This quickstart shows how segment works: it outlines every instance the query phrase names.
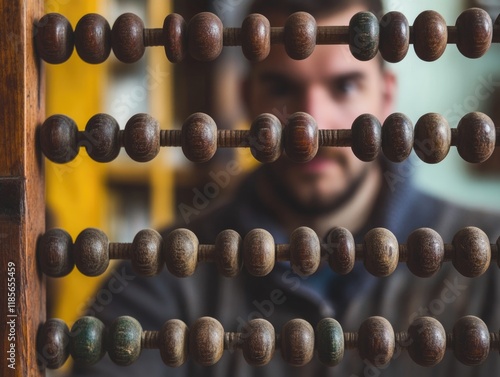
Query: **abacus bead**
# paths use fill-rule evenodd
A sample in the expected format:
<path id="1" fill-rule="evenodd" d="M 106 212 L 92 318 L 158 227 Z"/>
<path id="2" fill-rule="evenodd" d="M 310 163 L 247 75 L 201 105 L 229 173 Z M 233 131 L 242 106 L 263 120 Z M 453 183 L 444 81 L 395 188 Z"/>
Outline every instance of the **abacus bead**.
<path id="1" fill-rule="evenodd" d="M 220 232 L 217 236 L 215 242 L 215 260 L 217 268 L 220 274 L 227 277 L 236 277 L 242 268 L 242 238 L 236 231 L 229 229 Z"/>
<path id="2" fill-rule="evenodd" d="M 434 230 L 427 228 L 421 228 L 412 232 L 407 239 L 407 265 L 410 271 L 415 275 L 421 277 L 429 277 L 436 273 L 440 268 L 444 258 L 444 244 L 440 235 Z"/>
<path id="3" fill-rule="evenodd" d="M 361 325 L 358 334 L 358 344 L 359 354 L 362 360 L 367 360 L 376 367 L 383 367 L 389 363 L 393 355 L 395 346 L 395 338 L 394 331 L 390 323 L 385 318 L 376 316 L 366 319 Z"/>
<path id="4" fill-rule="evenodd" d="M 489 159 L 495 148 L 495 141 L 496 137 L 495 126 L 491 118 L 484 114 L 479 112 L 471 112 L 462 117 L 457 127 L 458 135 L 457 149 L 460 156 L 466 161 L 472 163 L 479 163 Z"/>
<path id="5" fill-rule="evenodd" d="M 117 318 L 111 323 L 108 334 L 107 349 L 110 359 L 116 364 L 122 366 L 128 366 L 135 362 L 141 353 L 141 346 L 142 328 L 139 322 L 134 318 L 127 316 L 122 316 Z"/>
<path id="6" fill-rule="evenodd" d="M 262 15 L 258 14 L 250 14 L 243 21 L 241 29 L 241 41 L 242 51 L 244 55 L 248 60 L 256 62 L 264 60 L 269 55 L 271 42 L 270 35 L 271 26 L 268 19 Z"/>
<path id="7" fill-rule="evenodd" d="M 423 12 L 418 15 L 413 24 L 414 44 L 414 48 L 417 56 L 424 61 L 433 61 L 438 59 L 442 55 L 446 48 L 448 36 L 447 24 L 443 17 L 438 13 L 434 11 L 429 10 Z"/>
<path id="8" fill-rule="evenodd" d="M 453 348 L 455 357 L 463 364 L 471 366 L 481 364 L 488 356 L 490 348 L 490 333 L 485 323 L 480 318 L 473 316 L 466 316 L 459 319 L 455 324 L 453 328 Z"/>
<path id="9" fill-rule="evenodd" d="M 284 130 L 285 144 L 285 150 L 289 159 L 294 162 L 307 162 L 316 156 L 318 149 L 319 142 L 318 139 L 318 127 L 316 122 L 313 117 L 306 113 L 302 112 L 296 112 L 290 116 Z"/>
<path id="10" fill-rule="evenodd" d="M 209 115 L 199 112 L 191 115 L 187 118 L 182 127 L 181 133 L 182 149 L 185 156 L 191 161 L 199 163 L 209 161 L 214 155 L 217 150 L 217 126 L 215 122 Z"/>
<path id="11" fill-rule="evenodd" d="M 413 361 L 422 366 L 429 367 L 438 364 L 444 357 L 446 350 L 446 333 L 441 323 L 434 318 L 430 317 L 420 317 L 413 321 L 408 330 L 409 341 L 408 352 Z"/>
<path id="12" fill-rule="evenodd" d="M 473 227 L 467 227 L 458 231 L 453 238 L 452 242 L 453 248 L 453 266 L 463 275 L 470 278 L 480 276 L 486 271 L 489 266 L 491 258 L 491 250 L 488 237 L 481 229 Z"/>
<path id="13" fill-rule="evenodd" d="M 94 228 L 87 228 L 80 233 L 77 238 L 74 245 L 74 255 L 75 263 L 79 271 L 88 276 L 98 276 L 105 272 L 109 264 L 109 244 L 107 236 L 101 230 Z"/>
<path id="14" fill-rule="evenodd" d="M 428 113 L 419 118 L 415 126 L 414 133 L 414 148 L 417 155 L 424 162 L 433 164 L 442 161 L 447 155 L 449 151 L 451 143 L 451 131 L 448 122 L 442 115 L 435 113 Z"/>
<path id="15" fill-rule="evenodd" d="M 37 350 L 39 357 L 39 359 L 43 365 L 50 369 L 58 369 L 65 363 L 69 355 L 69 329 L 64 321 L 57 319 L 48 319 L 41 328 L 37 340 Z"/>
<path id="16" fill-rule="evenodd" d="M 134 63 L 141 59 L 145 52 L 144 37 L 144 23 L 140 17 L 131 13 L 126 13 L 119 16 L 114 23 L 112 29 L 112 45 L 113 51 L 118 60 L 125 63 Z"/>
<path id="17" fill-rule="evenodd" d="M 315 18 L 311 15 L 305 12 L 296 12 L 289 16 L 286 21 L 284 27 L 284 44 L 286 52 L 292 59 L 301 60 L 305 59 L 311 55 L 316 45 L 316 41 L 317 27 Z"/>
<path id="18" fill-rule="evenodd" d="M 165 18 L 163 26 L 163 36 L 165 45 L 164 46 L 166 55 L 169 61 L 173 63 L 181 62 L 185 58 L 187 51 L 187 24 L 182 16 L 173 12 Z"/>
<path id="19" fill-rule="evenodd" d="M 375 160 L 380 152 L 382 141 L 382 135 L 381 124 L 377 118 L 370 114 L 362 114 L 355 119 L 352 125 L 351 132 L 352 130 L 352 150 L 356 157 L 361 160 L 366 162 Z"/>
<path id="20" fill-rule="evenodd" d="M 178 367 L 182 365 L 187 361 L 188 355 L 188 348 L 189 330 L 187 326 L 183 321 L 176 319 L 171 319 L 164 323 L 159 333 L 159 346 L 161 357 L 165 365 L 172 367 Z"/>
<path id="21" fill-rule="evenodd" d="M 302 366 L 310 362 L 313 356 L 315 340 L 313 327 L 308 322 L 302 319 L 294 319 L 289 321 L 283 326 L 281 334 L 281 351 L 284 361 L 293 366 Z"/>
<path id="22" fill-rule="evenodd" d="M 92 365 L 98 362 L 104 355 L 106 351 L 106 330 L 104 324 L 98 319 L 94 317 L 86 316 L 77 320 L 71 328 L 70 339 L 70 352 L 75 363 L 85 365 Z"/>
<path id="23" fill-rule="evenodd" d="M 173 230 L 169 233 L 164 241 L 164 251 L 167 269 L 174 275 L 178 277 L 186 277 L 193 274 L 197 266 L 199 241 L 195 234 L 191 230 L 181 228 Z"/>
<path id="24" fill-rule="evenodd" d="M 35 34 L 35 41 L 38 54 L 45 62 L 53 64 L 59 64 L 68 60 L 73 53 L 74 43 L 74 39 L 73 28 L 67 19 L 60 14 L 54 13 L 50 13 L 43 16 L 36 25 Z"/>
<path id="25" fill-rule="evenodd" d="M 321 256 L 321 246 L 317 234 L 310 228 L 304 226 L 298 228 L 293 231 L 290 237 L 290 243 L 289 247 L 290 255 L 290 264 L 293 271 L 300 276 L 305 276 L 312 275 L 318 269 Z"/>
<path id="26" fill-rule="evenodd" d="M 244 237 L 243 248 L 243 258 L 245 267 L 250 274 L 254 276 L 264 276 L 270 273 L 274 266 L 275 262 L 275 245 L 273 237 L 269 232 L 263 229 L 253 229 Z"/>
<path id="27" fill-rule="evenodd" d="M 259 366 L 266 365 L 272 359 L 275 349 L 275 331 L 273 326 L 266 320 L 258 318 L 248 322 L 243 331 L 243 337 L 242 352 L 246 362 L 253 366 Z"/>
<path id="28" fill-rule="evenodd" d="M 86 126 L 84 136 L 87 140 L 84 144 L 89 155 L 94 160 L 100 162 L 111 162 L 120 154 L 121 146 L 119 135 L 119 126 L 116 120 L 111 116 L 107 114 L 95 114 L 88 122 Z"/>
<path id="29" fill-rule="evenodd" d="M 493 27 L 491 18 L 485 10 L 478 8 L 473 8 L 463 11 L 456 20 L 457 40 L 456 45 L 460 52 L 465 56 L 469 58 L 478 58 L 484 55 L 490 47 L 492 41 Z"/>
<path id="30" fill-rule="evenodd" d="M 327 245 L 328 261 L 331 269 L 339 274 L 344 275 L 352 271 L 355 263 L 355 248 L 356 246 L 351 232 L 344 228 L 340 227 L 335 227 L 328 233 L 327 240 Z"/>
<path id="31" fill-rule="evenodd" d="M 49 276 L 54 277 L 62 277 L 67 275 L 74 269 L 73 250 L 73 244 L 71 236 L 65 231 L 61 229 L 52 229 L 46 232 L 40 239 L 38 246 L 38 259 L 42 271 Z"/>
<path id="32" fill-rule="evenodd" d="M 132 247 L 131 263 L 134 271 L 141 276 L 154 276 L 161 272 L 164 264 L 164 256 L 162 250 L 163 239 L 157 231 L 150 229 L 144 229 L 137 233 L 133 240 Z"/>
<path id="33" fill-rule="evenodd" d="M 214 60 L 219 56 L 222 51 L 223 45 L 223 25 L 220 19 L 215 14 L 208 12 L 202 12 L 195 15 L 188 24 L 187 32 L 188 36 L 188 50 L 190 54 L 194 59 L 205 62 Z"/>
<path id="34" fill-rule="evenodd" d="M 367 270 L 373 275 L 379 277 L 389 276 L 397 267 L 399 259 L 399 245 L 397 239 L 389 230 L 382 228 L 373 228 L 364 236 L 364 264 Z"/>
<path id="35" fill-rule="evenodd" d="M 382 129 L 382 149 L 385 156 L 392 162 L 402 162 L 410 155 L 413 145 L 413 127 L 412 123 L 406 115 L 399 113 L 390 114 L 384 122 Z"/>
<path id="36" fill-rule="evenodd" d="M 401 61 L 406 55 L 409 49 L 410 29 L 407 18 L 400 12 L 393 11 L 385 14 L 380 21 L 380 36 L 379 49 L 383 59 L 389 62 L 394 63 Z"/>
<path id="37" fill-rule="evenodd" d="M 337 365 L 342 361 L 344 354 L 344 335 L 342 327 L 335 319 L 329 318 L 323 318 L 317 325 L 315 334 L 317 351 L 319 360 L 324 364 L 330 367 Z"/>
<path id="38" fill-rule="evenodd" d="M 258 115 L 250 126 L 250 149 L 252 154 L 259 162 L 266 163 L 276 161 L 281 155 L 283 150 L 282 135 L 282 126 L 280 121 L 275 115 L 267 113 Z"/>
<path id="39" fill-rule="evenodd" d="M 374 14 L 369 12 L 357 12 L 351 19 L 349 23 L 349 48 L 353 56 L 357 59 L 363 61 L 367 61 L 373 59 L 377 54 L 379 46 L 379 39 L 380 29 L 378 20 Z"/>
<path id="40" fill-rule="evenodd" d="M 57 114 L 51 116 L 45 120 L 40 129 L 40 145 L 43 153 L 50 161 L 58 163 L 66 163 L 71 161 L 75 158 L 79 151 L 78 140 L 78 130 L 74 121 L 70 118 L 64 115 Z"/>
<path id="41" fill-rule="evenodd" d="M 160 130 L 159 123 L 152 117 L 147 114 L 141 113 L 135 115 L 129 119 L 124 129 L 123 142 L 126 151 L 132 159 L 138 162 L 146 162 L 155 158 L 159 152 L 160 148 Z"/>
<path id="42" fill-rule="evenodd" d="M 111 29 L 109 24 L 105 18 L 98 14 L 87 14 L 80 19 L 75 28 L 75 44 L 76 50 L 81 59 L 87 63 L 96 64 L 102 63 L 109 57 L 111 50 Z"/>
<path id="43" fill-rule="evenodd" d="M 194 361 L 203 366 L 210 366 L 218 362 L 222 356 L 224 349 L 224 330 L 221 324 L 216 319 L 208 317 L 202 317 L 195 321 L 190 330 L 189 337 L 189 347 L 190 353 Z"/>

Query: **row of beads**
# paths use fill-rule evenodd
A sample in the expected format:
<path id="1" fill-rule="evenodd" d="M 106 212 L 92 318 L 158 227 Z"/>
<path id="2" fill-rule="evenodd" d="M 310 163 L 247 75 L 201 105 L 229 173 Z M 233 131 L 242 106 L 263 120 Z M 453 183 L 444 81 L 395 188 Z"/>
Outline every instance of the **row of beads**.
<path id="1" fill-rule="evenodd" d="M 276 349 L 280 349 L 285 362 L 294 366 L 303 366 L 310 362 L 316 351 L 319 361 L 328 366 L 335 366 L 342 361 L 345 349 L 358 349 L 360 357 L 378 367 L 387 367 L 396 349 L 406 349 L 413 361 L 420 365 L 428 367 L 438 364 L 445 354 L 446 349 L 452 349 L 456 358 L 465 365 L 480 365 L 493 349 L 500 349 L 500 333 L 490 333 L 485 323 L 479 318 L 472 316 L 461 317 L 455 324 L 451 333 L 446 333 L 441 323 L 432 317 L 418 317 L 409 327 L 407 332 L 395 333 L 389 321 L 382 317 L 370 317 L 362 323 L 357 333 L 344 332 L 340 324 L 334 318 L 323 318 L 314 330 L 310 323 L 302 319 L 292 319 L 282 327 L 281 335 L 277 335 L 271 323 L 263 319 L 255 319 L 248 322 L 241 333 L 227 333 L 217 319 L 209 317 L 201 317 L 189 328 L 180 319 L 167 320 L 159 331 L 143 331 L 139 322 L 130 316 L 117 317 L 108 328 L 96 317 L 83 317 L 76 321 L 70 332 L 66 324 L 58 319 L 50 319 L 43 325 L 38 338 L 38 350 L 41 360 L 48 368 L 55 369 L 63 365 L 70 353 L 76 363 L 91 365 L 97 363 L 107 352 L 112 361 L 118 365 L 127 366 L 135 362 L 143 349 L 159 349 L 162 360 L 167 366 L 176 367 L 183 365 L 190 358 L 202 366 L 209 366 L 218 363 L 225 350 L 241 349 L 246 362 L 254 366 L 261 366 L 270 362 Z"/>
<path id="2" fill-rule="evenodd" d="M 348 26 L 317 26 L 316 20 L 308 13 L 298 12 L 289 16 L 283 27 L 271 27 L 268 19 L 260 14 L 253 14 L 246 17 L 240 28 L 224 28 L 220 19 L 214 14 L 205 12 L 195 15 L 188 24 L 179 14 L 171 14 L 166 17 L 162 29 L 145 29 L 143 21 L 136 15 L 129 13 L 121 15 L 115 22 L 112 29 L 107 21 L 98 14 L 86 14 L 77 24 L 74 33 L 72 26 L 64 16 L 55 13 L 47 14 L 40 19 L 36 28 L 35 41 L 39 56 L 48 63 L 59 64 L 70 58 L 75 45 L 78 54 L 84 61 L 94 64 L 102 63 L 107 59 L 112 49 L 119 60 L 126 63 L 133 63 L 141 59 L 147 46 L 164 46 L 167 57 L 173 63 L 181 62 L 188 52 L 195 59 L 202 61 L 211 61 L 219 56 L 224 46 L 241 46 L 244 56 L 251 61 L 261 61 L 269 55 L 271 44 L 283 43 L 287 54 L 293 59 L 305 59 L 313 52 L 317 44 L 348 44 L 353 57 L 363 61 L 373 59 L 379 50 L 384 59 L 390 62 L 399 62 L 406 56 L 410 42 L 414 44 L 415 52 L 420 59 L 433 62 L 442 55 L 448 43 L 455 43 L 462 54 L 470 58 L 478 58 L 488 51 L 492 41 L 498 42 L 500 35 L 498 27 L 500 20 L 495 21 L 495 28 L 488 13 L 478 8 L 471 8 L 463 12 L 457 19 L 455 26 L 447 26 L 442 16 L 434 11 L 425 11 L 416 18 L 414 25 L 410 26 L 405 16 L 399 12 L 389 12 L 379 20 L 371 12 L 360 12 L 352 17 Z"/>
<path id="3" fill-rule="evenodd" d="M 303 277 L 316 273 L 322 258 L 327 260 L 332 270 L 342 275 L 350 273 L 356 260 L 363 260 L 366 268 L 373 275 L 379 277 L 387 276 L 393 273 L 399 262 L 406 262 L 411 272 L 420 277 L 430 277 L 439 270 L 443 262 L 451 260 L 455 268 L 464 276 L 477 277 L 484 273 L 495 258 L 499 264 L 500 237 L 495 244 L 491 244 L 483 231 L 474 227 L 466 227 L 456 233 L 451 244 L 444 244 L 440 235 L 432 229 L 420 228 L 411 233 L 406 244 L 399 244 L 395 236 L 387 229 L 375 228 L 366 233 L 363 244 L 355 244 L 352 234 L 346 228 L 336 227 L 329 232 L 326 243 L 322 244 L 314 231 L 306 227 L 299 227 L 290 235 L 290 244 L 275 244 L 272 234 L 262 229 L 253 229 L 243 238 L 234 230 L 225 230 L 219 233 L 213 246 L 200 244 L 195 234 L 189 230 L 181 228 L 173 230 L 163 239 L 157 231 L 145 229 L 137 233 L 132 243 L 109 243 L 107 236 L 99 229 L 89 228 L 81 232 L 74 243 L 66 231 L 59 229 L 48 230 L 41 238 L 38 247 L 38 259 L 43 273 L 53 277 L 61 277 L 70 273 L 75 265 L 86 276 L 97 276 L 105 272 L 111 259 L 130 259 L 135 272 L 142 276 L 153 276 L 161 272 L 165 263 L 169 272 L 178 277 L 192 276 L 199 262 L 215 262 L 220 274 L 227 277 L 236 277 L 244 266 L 252 276 L 265 276 L 271 272 L 277 261 L 289 261 L 293 271 Z"/>
<path id="4" fill-rule="evenodd" d="M 446 157 L 452 145 L 456 145 L 458 152 L 463 159 L 472 163 L 483 162 L 489 158 L 500 141 L 500 130 L 487 115 L 477 112 L 468 113 L 460 121 L 456 129 L 451 129 L 444 116 L 434 113 L 423 114 L 414 126 L 409 118 L 400 113 L 394 113 L 387 117 L 382 126 L 377 118 L 369 114 L 364 114 L 355 119 L 351 129 L 331 130 L 319 129 L 315 119 L 302 111 L 291 115 L 283 126 L 276 116 L 266 113 L 259 116 L 253 121 L 249 130 L 218 130 L 215 122 L 208 114 L 194 113 L 185 120 L 181 130 L 161 130 L 158 121 L 146 114 L 135 114 L 127 123 L 123 132 L 114 118 L 106 114 L 97 114 L 88 121 L 84 131 L 79 132 L 74 120 L 64 115 L 54 115 L 46 119 L 40 129 L 40 143 L 42 151 L 49 160 L 58 163 L 68 163 L 76 157 L 80 146 L 84 146 L 92 159 L 99 162 L 110 162 L 117 157 L 122 146 L 133 160 L 140 162 L 150 161 L 158 155 L 161 146 L 181 146 L 184 154 L 189 160 L 199 163 L 210 160 L 218 148 L 231 147 L 249 147 L 253 156 L 262 163 L 274 162 L 285 152 L 289 159 L 295 162 L 307 162 L 316 156 L 319 147 L 351 147 L 354 154 L 362 161 L 372 161 L 382 152 L 390 161 L 401 162 L 408 158 L 413 148 L 421 160 L 427 163 L 438 163 Z"/>

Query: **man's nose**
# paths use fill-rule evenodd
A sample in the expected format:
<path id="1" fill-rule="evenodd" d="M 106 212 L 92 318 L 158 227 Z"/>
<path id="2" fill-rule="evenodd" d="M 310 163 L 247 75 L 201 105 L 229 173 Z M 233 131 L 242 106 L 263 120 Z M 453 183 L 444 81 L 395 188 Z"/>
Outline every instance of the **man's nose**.
<path id="1" fill-rule="evenodd" d="M 299 107 L 300 111 L 306 112 L 315 119 L 319 129 L 328 129 L 334 127 L 334 107 L 326 90 L 318 85 L 312 85 L 304 90 L 302 101 Z"/>

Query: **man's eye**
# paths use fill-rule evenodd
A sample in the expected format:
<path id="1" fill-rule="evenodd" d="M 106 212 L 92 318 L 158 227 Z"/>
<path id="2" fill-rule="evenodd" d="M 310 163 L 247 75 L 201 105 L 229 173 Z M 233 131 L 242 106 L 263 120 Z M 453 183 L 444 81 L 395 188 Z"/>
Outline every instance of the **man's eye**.
<path id="1" fill-rule="evenodd" d="M 333 94 L 337 96 L 339 95 L 341 96 L 345 96 L 356 93 L 355 92 L 359 86 L 357 82 L 354 80 L 341 80 L 339 81 L 334 83 L 332 88 L 334 93 Z"/>
<path id="2" fill-rule="evenodd" d="M 291 93 L 292 89 L 291 85 L 285 82 L 281 81 L 274 81 L 276 82 L 268 83 L 267 88 L 269 94 L 274 97 L 283 97 L 288 95 Z"/>

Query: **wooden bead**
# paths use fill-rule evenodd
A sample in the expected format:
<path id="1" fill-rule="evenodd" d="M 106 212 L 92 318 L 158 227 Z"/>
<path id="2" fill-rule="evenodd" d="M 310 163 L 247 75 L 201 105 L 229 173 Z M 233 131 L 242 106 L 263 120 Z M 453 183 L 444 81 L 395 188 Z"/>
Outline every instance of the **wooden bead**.
<path id="1" fill-rule="evenodd" d="M 253 229 L 244 237 L 243 246 L 243 258 L 245 267 L 250 274 L 254 276 L 264 276 L 270 273 L 274 266 L 276 257 L 275 246 L 273 236 L 267 231 L 263 229 Z"/>
<path id="2" fill-rule="evenodd" d="M 401 113 L 393 113 L 387 117 L 387 118 L 384 122 L 382 129 L 382 149 L 385 156 L 392 162 L 402 162 L 410 155 L 413 145 L 413 124 L 407 116 Z"/>
<path id="3" fill-rule="evenodd" d="M 389 363 L 393 355 L 395 346 L 395 338 L 394 331 L 390 323 L 385 318 L 376 316 L 366 319 L 361 325 L 358 334 L 358 344 L 359 354 L 362 360 L 368 360 L 374 367 L 384 367 Z"/>
<path id="4" fill-rule="evenodd" d="M 102 63 L 109 57 L 111 50 L 111 29 L 109 24 L 105 18 L 98 14 L 87 14 L 80 19 L 75 28 L 75 44 L 76 50 L 81 59 L 87 63 L 96 64 Z"/>
<path id="5" fill-rule="evenodd" d="M 236 231 L 228 229 L 220 232 L 217 236 L 215 242 L 215 261 L 220 274 L 226 277 L 234 277 L 238 275 L 242 267 L 243 262 L 242 253 L 242 238 Z"/>
<path id="6" fill-rule="evenodd" d="M 119 16 L 114 23 L 112 29 L 112 48 L 117 59 L 124 63 L 134 63 L 141 59 L 145 52 L 144 37 L 144 23 L 140 17 L 131 13 L 126 13 Z"/>
<path id="7" fill-rule="evenodd" d="M 424 61 L 436 61 L 444 52 L 447 45 L 448 35 L 447 24 L 443 17 L 438 13 L 434 11 L 429 10 L 423 12 L 418 15 L 413 24 L 414 48 L 417 56 Z"/>
<path id="8" fill-rule="evenodd" d="M 421 228 L 412 232 L 407 239 L 407 265 L 410 271 L 415 275 L 421 277 L 429 277 L 435 274 L 441 267 L 444 257 L 444 243 L 440 235 L 434 230 L 427 228 Z"/>
<path id="9" fill-rule="evenodd" d="M 208 317 L 202 317 L 195 321 L 190 330 L 189 337 L 189 347 L 190 353 L 194 361 L 203 366 L 209 366 L 213 365 L 219 361 L 223 354 L 224 348 L 224 330 L 221 324 L 216 319 Z"/>
<path id="10" fill-rule="evenodd" d="M 266 320 L 258 318 L 259 319 L 254 319 L 248 322 L 242 335 L 242 352 L 246 362 L 253 366 L 260 366 L 268 364 L 274 355 L 275 347 L 275 331 L 273 326 Z"/>
<path id="11" fill-rule="evenodd" d="M 106 351 L 106 330 L 104 324 L 98 319 L 94 317 L 86 316 L 77 320 L 71 328 L 70 339 L 70 353 L 75 363 L 85 365 L 93 365 L 102 359 Z"/>
<path id="12" fill-rule="evenodd" d="M 187 51 L 187 23 L 181 15 L 175 13 L 171 13 L 165 18 L 163 26 L 163 35 L 165 52 L 169 61 L 173 63 L 179 63 L 185 58 Z"/>
<path id="13" fill-rule="evenodd" d="M 489 158 L 495 149 L 495 141 L 496 137 L 495 126 L 491 118 L 484 114 L 479 112 L 471 112 L 462 117 L 457 127 L 458 135 L 457 149 L 460 156 L 466 161 L 472 163 L 478 163 L 483 162 Z"/>
<path id="14" fill-rule="evenodd" d="M 182 365 L 187 361 L 188 355 L 188 349 L 189 329 L 183 321 L 177 319 L 173 319 L 164 323 L 159 333 L 159 346 L 161 357 L 165 365 L 172 367 L 178 367 Z"/>
<path id="15" fill-rule="evenodd" d="M 428 113 L 419 118 L 415 126 L 414 133 L 414 148 L 417 155 L 423 162 L 435 164 L 442 161 L 447 155 L 449 151 L 451 143 L 451 131 L 448 122 L 442 115 L 435 113 Z"/>
<path id="16" fill-rule="evenodd" d="M 263 163 L 275 162 L 281 155 L 283 150 L 282 129 L 281 121 L 273 114 L 266 113 L 258 116 L 252 123 L 250 129 L 249 143 L 251 152 L 255 159 Z"/>
<path id="17" fill-rule="evenodd" d="M 491 18 L 485 10 L 478 8 L 473 8 L 463 11 L 456 20 L 457 40 L 456 45 L 460 52 L 465 56 L 469 58 L 478 58 L 484 55 L 490 47 L 492 41 L 493 27 Z"/>
<path id="18" fill-rule="evenodd" d="M 313 117 L 306 113 L 302 112 L 296 112 L 289 117 L 287 125 L 285 126 L 284 133 L 285 150 L 288 157 L 292 162 L 307 162 L 316 156 L 319 144 L 318 137 L 318 127 L 316 122 Z"/>
<path id="19" fill-rule="evenodd" d="M 85 132 L 81 138 L 86 140 L 81 142 L 86 148 L 87 152 L 92 159 L 99 162 L 112 162 L 119 154 L 121 149 L 121 145 L 119 133 L 120 129 L 117 120 L 108 114 L 95 114 L 88 122 L 85 129 Z"/>
<path id="20" fill-rule="evenodd" d="M 384 277 L 390 275 L 397 267 L 399 259 L 399 245 L 395 236 L 388 230 L 384 228 L 373 228 L 364 236 L 364 264 L 367 270 L 373 275 L 379 277 Z"/>
<path id="21" fill-rule="evenodd" d="M 339 227 L 334 227 L 328 234 L 327 238 L 326 251 L 328 255 L 328 260 L 330 268 L 337 273 L 343 275 L 347 274 L 352 271 L 355 263 L 355 251 L 356 245 L 353 237 L 350 231 L 345 228 Z"/>
<path id="22" fill-rule="evenodd" d="M 409 341 L 408 352 L 413 361 L 422 366 L 429 367 L 436 365 L 443 359 L 446 351 L 446 333 L 441 323 L 434 318 L 430 317 L 420 317 L 413 321 L 408 330 Z"/>
<path id="23" fill-rule="evenodd" d="M 452 259 L 454 267 L 463 275 L 470 278 L 480 276 L 486 271 L 490 264 L 491 256 L 491 249 L 488 237 L 481 229 L 473 227 L 467 227 L 458 231 L 455 235 L 452 241 L 453 248 L 453 255 Z"/>
<path id="24" fill-rule="evenodd" d="M 64 115 L 57 114 L 47 118 L 40 128 L 40 146 L 44 155 L 52 162 L 61 163 L 66 163 L 72 161 L 77 155 L 79 151 L 78 140 L 78 129 L 74 121 L 70 118 Z"/>
<path id="25" fill-rule="evenodd" d="M 223 47 L 223 25 L 220 19 L 215 14 L 208 12 L 202 12 L 195 15 L 190 21 L 187 28 L 188 40 L 188 49 L 190 54 L 194 59 L 205 62 L 214 60 L 221 54 Z"/>
<path id="26" fill-rule="evenodd" d="M 478 365 L 484 362 L 488 355 L 490 348 L 490 333 L 485 323 L 480 318 L 473 316 L 465 316 L 458 320 L 453 327 L 453 349 L 455 357 L 463 364 L 471 366 Z"/>
<path id="27" fill-rule="evenodd" d="M 315 340 L 313 327 L 308 322 L 302 319 L 294 319 L 289 321 L 283 326 L 281 334 L 281 351 L 284 361 L 293 366 L 303 366 L 310 362 L 313 356 Z"/>
<path id="28" fill-rule="evenodd" d="M 271 37 L 270 39 L 271 31 L 271 27 L 268 19 L 260 14 L 250 14 L 243 21 L 241 29 L 241 45 L 244 56 L 251 61 L 258 62 L 263 60 L 270 54 Z"/>
<path id="29" fill-rule="evenodd" d="M 109 264 L 109 242 L 105 233 L 98 229 L 94 228 L 87 228 L 80 233 L 77 238 L 74 245 L 74 259 L 78 270 L 87 276 L 99 276 L 105 272 Z"/>
<path id="30" fill-rule="evenodd" d="M 140 162 L 146 162 L 152 160 L 158 155 L 160 148 L 160 127 L 158 121 L 147 114 L 141 113 L 135 115 L 129 119 L 124 129 L 123 142 L 126 151 L 133 160 Z"/>
<path id="31" fill-rule="evenodd" d="M 191 276 L 194 272 L 197 266 L 199 241 L 195 234 L 191 230 L 181 228 L 173 230 L 169 233 L 164 241 L 164 251 L 167 269 L 174 275 L 178 277 L 184 277 Z"/>
<path id="32" fill-rule="evenodd" d="M 309 276 L 316 272 L 319 266 L 321 255 L 321 246 L 317 234 L 310 228 L 304 226 L 298 228 L 293 231 L 290 237 L 290 244 L 289 248 L 290 252 L 290 264 L 293 272 L 301 276 Z"/>
<path id="33" fill-rule="evenodd" d="M 159 274 L 163 268 L 164 264 L 164 255 L 162 251 L 163 244 L 163 240 L 161 236 L 157 231 L 150 229 L 144 229 L 137 233 L 133 240 L 132 247 L 131 263 L 134 271 L 141 276 L 153 276 Z"/>
<path id="34" fill-rule="evenodd" d="M 353 56 L 357 59 L 363 61 L 367 61 L 373 59 L 378 54 L 380 30 L 378 19 L 373 13 L 367 12 L 357 12 L 351 19 L 349 23 L 349 48 Z"/>
<path id="35" fill-rule="evenodd" d="M 382 141 L 382 131 L 380 122 L 377 118 L 370 114 L 362 114 L 355 119 L 352 125 L 352 150 L 356 157 L 361 160 L 366 162 L 375 160 L 380 152 Z"/>
<path id="36" fill-rule="evenodd" d="M 410 29 L 408 21 L 404 14 L 396 11 L 392 11 L 385 14 L 380 21 L 380 41 L 379 50 L 384 60 L 393 63 L 403 60 L 407 53 L 409 48 L 410 34 Z"/>
<path id="37" fill-rule="evenodd" d="M 329 318 L 323 318 L 317 325 L 315 334 L 316 340 L 316 347 L 319 360 L 327 366 L 332 367 L 337 365 L 342 361 L 344 354 L 344 335 L 342 327 L 335 319 Z"/>
<path id="38" fill-rule="evenodd" d="M 50 229 L 40 238 L 38 245 L 38 259 L 42 272 L 51 277 L 62 277 L 67 275 L 74 269 L 73 250 L 73 244 L 71 236 L 65 231 L 61 229 Z"/>
<path id="39" fill-rule="evenodd" d="M 41 59 L 48 63 L 55 64 L 59 64 L 68 60 L 73 53 L 74 43 L 74 39 L 73 28 L 67 19 L 60 14 L 54 13 L 50 13 L 43 16 L 37 23 L 35 27 L 35 43 L 37 52 Z"/>
<path id="40" fill-rule="evenodd" d="M 38 360 L 46 367 L 50 369 L 58 369 L 65 363 L 69 355 L 69 329 L 64 321 L 57 319 L 48 319 L 41 327 L 37 336 L 37 344 Z"/>
<path id="41" fill-rule="evenodd" d="M 126 366 L 130 365 L 136 361 L 140 355 L 141 351 L 141 346 L 142 328 L 139 322 L 134 318 L 127 316 L 122 316 L 117 318 L 111 323 L 108 334 L 107 348 L 110 359 L 116 364 L 122 366 Z"/>
<path id="42" fill-rule="evenodd" d="M 182 127 L 181 133 L 182 149 L 185 156 L 191 161 L 199 163 L 209 161 L 214 155 L 217 150 L 217 126 L 214 120 L 209 115 L 199 112 L 191 115 L 187 118 Z"/>
<path id="43" fill-rule="evenodd" d="M 316 41 L 317 27 L 315 18 L 307 12 L 296 12 L 289 16 L 285 22 L 284 29 L 284 46 L 286 51 L 290 58 L 297 60 L 301 60 L 305 59 L 311 55 L 316 45 Z"/>

